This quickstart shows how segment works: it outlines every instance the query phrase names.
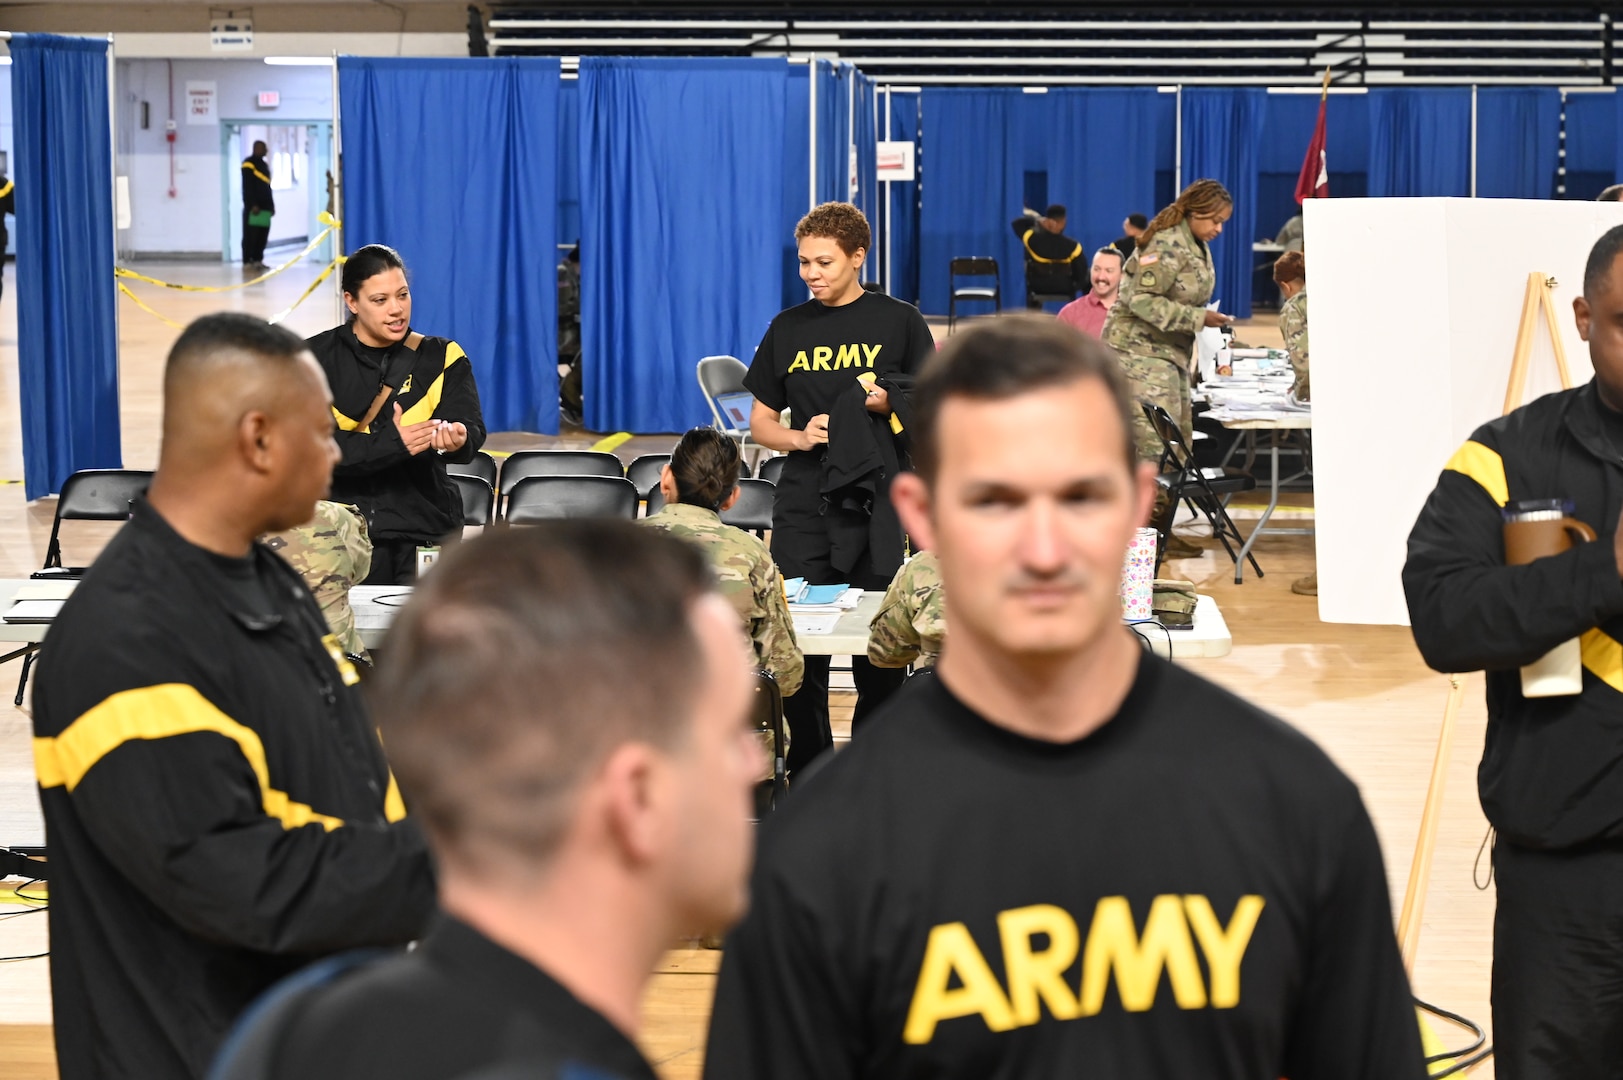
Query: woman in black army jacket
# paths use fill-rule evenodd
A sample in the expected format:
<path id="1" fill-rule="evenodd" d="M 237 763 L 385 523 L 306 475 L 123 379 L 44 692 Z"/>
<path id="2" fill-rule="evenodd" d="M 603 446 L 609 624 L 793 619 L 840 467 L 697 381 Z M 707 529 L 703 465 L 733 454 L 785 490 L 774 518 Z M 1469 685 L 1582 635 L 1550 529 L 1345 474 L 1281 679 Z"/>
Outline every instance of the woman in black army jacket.
<path id="1" fill-rule="evenodd" d="M 415 549 L 461 531 L 462 503 L 444 463 L 470 461 L 487 437 L 470 363 L 460 345 L 446 338 L 426 336 L 411 329 L 411 298 L 403 262 L 397 251 L 382 245 L 368 245 L 354 252 L 344 264 L 342 285 L 351 320 L 308 341 L 330 384 L 342 458 L 333 475 L 331 499 L 359 507 L 366 520 L 373 545 L 372 567 L 365 584 L 397 584 L 414 579 Z"/>

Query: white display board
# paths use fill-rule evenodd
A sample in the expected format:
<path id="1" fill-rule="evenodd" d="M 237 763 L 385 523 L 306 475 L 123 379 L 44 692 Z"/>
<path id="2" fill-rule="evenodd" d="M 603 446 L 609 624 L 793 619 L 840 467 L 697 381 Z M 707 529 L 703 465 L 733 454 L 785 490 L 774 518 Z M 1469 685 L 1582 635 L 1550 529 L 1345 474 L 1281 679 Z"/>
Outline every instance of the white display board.
<path id="1" fill-rule="evenodd" d="M 1309 199 L 1304 208 L 1311 338 L 1316 539 L 1320 619 L 1329 622 L 1408 625 L 1400 576 L 1408 533 L 1446 461 L 1480 424 L 1501 414 L 1528 275 L 1536 270 L 1552 276 L 1558 321 L 1575 385 L 1593 376 L 1586 346 L 1578 337 L 1572 314 L 1589 249 L 1604 231 L 1623 222 L 1623 204 L 1500 199 Z M 1523 402 L 1560 388 L 1547 332 L 1540 320 Z"/>

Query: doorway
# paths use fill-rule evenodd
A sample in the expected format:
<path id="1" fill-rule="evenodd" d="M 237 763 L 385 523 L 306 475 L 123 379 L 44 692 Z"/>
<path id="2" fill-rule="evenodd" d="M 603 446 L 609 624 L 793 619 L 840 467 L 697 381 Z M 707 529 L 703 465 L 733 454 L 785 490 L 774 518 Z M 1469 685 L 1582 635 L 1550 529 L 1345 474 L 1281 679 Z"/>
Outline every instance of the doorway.
<path id="1" fill-rule="evenodd" d="M 265 141 L 276 210 L 268 240 L 266 261 L 274 265 L 290 257 L 323 229 L 317 218 L 327 209 L 331 151 L 331 122 L 303 121 L 222 120 L 222 262 L 240 262 L 242 231 L 241 163 L 251 154 L 254 142 Z M 323 261 L 332 259 L 330 237 L 315 254 Z"/>

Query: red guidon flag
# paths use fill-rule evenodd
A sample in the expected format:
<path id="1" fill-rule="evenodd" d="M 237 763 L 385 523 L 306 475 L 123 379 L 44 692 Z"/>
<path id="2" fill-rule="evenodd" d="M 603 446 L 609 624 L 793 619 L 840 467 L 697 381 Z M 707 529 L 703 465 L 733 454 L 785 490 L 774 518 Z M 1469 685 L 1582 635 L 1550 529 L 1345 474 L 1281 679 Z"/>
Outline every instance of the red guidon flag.
<path id="1" fill-rule="evenodd" d="M 1325 88 L 1322 96 L 1315 129 L 1302 165 L 1295 191 L 1295 199 L 1300 204 L 1310 198 L 1329 198 L 1329 189 L 1326 150 L 1326 112 L 1328 88 L 1328 71 Z"/>

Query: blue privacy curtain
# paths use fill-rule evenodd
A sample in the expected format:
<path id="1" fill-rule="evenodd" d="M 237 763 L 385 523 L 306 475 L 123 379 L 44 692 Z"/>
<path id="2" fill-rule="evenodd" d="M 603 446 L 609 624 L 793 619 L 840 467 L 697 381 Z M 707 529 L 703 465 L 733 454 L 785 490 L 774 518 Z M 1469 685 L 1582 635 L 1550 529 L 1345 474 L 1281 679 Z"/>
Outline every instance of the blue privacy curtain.
<path id="1" fill-rule="evenodd" d="M 18 368 L 26 498 L 32 500 L 60 490 L 63 480 L 79 469 L 121 466 L 114 261 L 107 41 L 39 34 L 13 36 L 11 50 L 18 313 Z"/>
<path id="2" fill-rule="evenodd" d="M 1211 244 L 1217 286 L 1213 296 L 1224 313 L 1243 319 L 1251 315 L 1252 279 L 1256 260 L 1251 244 L 1269 230 L 1257 221 L 1258 154 L 1266 106 L 1266 91 L 1258 89 L 1185 89 L 1183 93 L 1183 182 L 1185 187 L 1197 179 L 1216 179 L 1228 189 L 1234 200 L 1233 213 L 1221 236 Z"/>
<path id="3" fill-rule="evenodd" d="M 1618 128 L 1623 116 L 1616 92 L 1602 93 L 1569 93 L 1566 102 L 1566 138 L 1567 194 L 1570 199 L 1590 200 L 1623 173 L 1618 166 Z"/>
<path id="4" fill-rule="evenodd" d="M 1154 216 L 1158 105 L 1159 94 L 1154 88 L 1136 89 L 1051 89 L 1046 96 L 1049 118 L 1047 177 L 1048 200 L 1068 206 L 1068 233 L 1081 242 L 1089 256 L 1122 235 L 1122 222 L 1132 212 Z"/>
<path id="5" fill-rule="evenodd" d="M 873 230 L 879 229 L 879 194 L 877 189 L 876 160 L 878 134 L 876 110 L 876 86 L 871 78 L 855 73 L 855 103 L 853 139 L 856 152 L 856 186 L 851 199 L 865 214 Z M 879 256 L 880 240 L 876 235 L 870 248 L 863 273 L 863 281 L 880 281 Z"/>
<path id="6" fill-rule="evenodd" d="M 811 297 L 799 275 L 797 264 L 797 246 L 793 235 L 798 221 L 811 207 L 810 170 L 809 65 L 789 65 L 785 72 L 780 185 L 782 193 L 777 234 L 779 257 L 780 303 L 783 309 L 804 302 Z M 820 174 L 818 195 L 822 194 L 822 178 Z"/>
<path id="7" fill-rule="evenodd" d="M 556 294 L 558 179 L 553 157 L 558 139 L 560 64 L 552 58 L 450 59 L 339 58 L 346 249 L 352 251 L 374 241 L 396 247 L 406 261 L 412 284 L 414 329 L 456 339 L 471 359 L 487 429 L 557 433 Z"/>
<path id="8" fill-rule="evenodd" d="M 889 228 L 891 295 L 914 303 L 918 302 L 918 254 L 919 182 L 915 180 L 907 182 L 891 182 L 887 210 Z M 881 123 L 887 106 L 889 111 L 889 129 L 885 139 L 916 143 L 919 131 L 919 94 L 915 92 L 898 92 L 890 90 L 881 103 Z M 915 147 L 915 168 L 921 161 Z"/>
<path id="9" fill-rule="evenodd" d="M 1494 88 L 1479 89 L 1477 108 L 1477 196 L 1494 198 L 1548 199 L 1554 197 L 1560 137 L 1560 91 L 1554 87 Z"/>
<path id="10" fill-rule="evenodd" d="M 572 80 L 560 83 L 558 132 L 556 147 L 558 198 L 558 240 L 560 244 L 577 242 L 580 234 L 580 200 L 578 150 L 579 144 L 579 108 L 578 81 Z"/>
<path id="11" fill-rule="evenodd" d="M 992 256 L 998 259 L 1005 307 L 1020 308 L 1024 302 L 1024 265 L 1021 243 L 1009 224 L 1022 212 L 1023 180 L 1019 124 L 1023 94 L 1019 89 L 925 88 L 921 94 L 921 138 L 920 175 L 922 180 L 919 251 L 920 307 L 926 314 L 947 314 L 949 298 L 949 260 L 958 257 Z"/>
<path id="12" fill-rule="evenodd" d="M 789 70 L 783 59 L 582 58 L 580 73 L 583 364 L 586 424 L 595 431 L 677 432 L 710 418 L 695 378 L 696 362 L 705 355 L 731 354 L 747 362 L 782 300 L 784 103 Z"/>
<path id="13" fill-rule="evenodd" d="M 1441 89 L 1374 89 L 1370 91 L 1370 160 L 1368 194 L 1373 197 L 1467 196 L 1469 192 L 1470 147 L 1470 90 L 1465 88 Z"/>

